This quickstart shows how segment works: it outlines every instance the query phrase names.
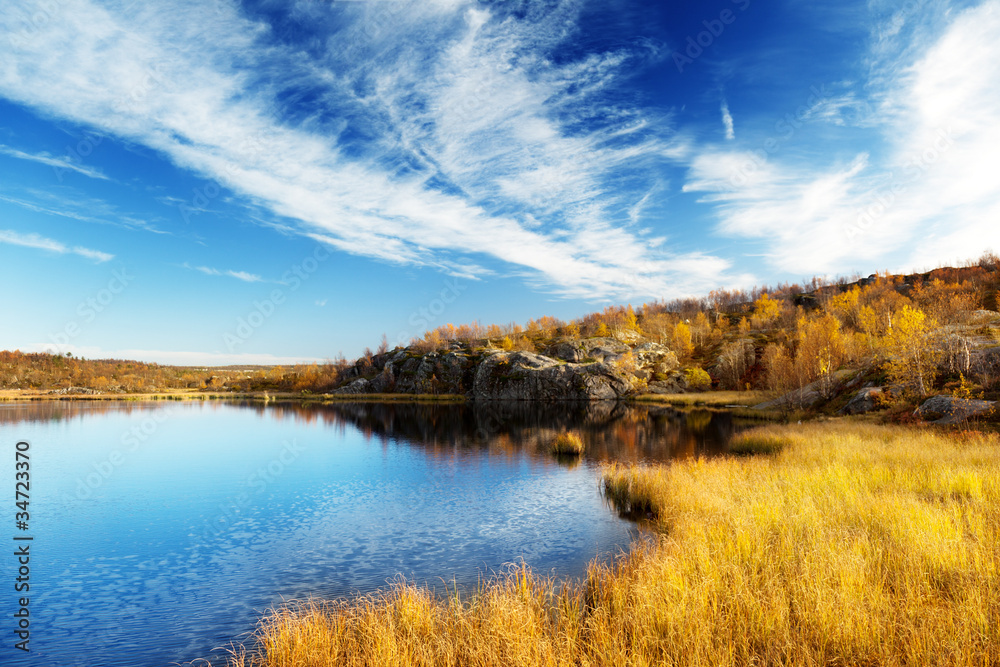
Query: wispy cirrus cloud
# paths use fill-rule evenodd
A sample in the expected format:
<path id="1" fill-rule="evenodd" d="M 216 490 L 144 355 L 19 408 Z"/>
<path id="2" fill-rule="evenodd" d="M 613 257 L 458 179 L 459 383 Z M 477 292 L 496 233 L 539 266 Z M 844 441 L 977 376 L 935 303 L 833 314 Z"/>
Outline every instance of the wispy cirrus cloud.
<path id="1" fill-rule="evenodd" d="M 34 154 L 28 153 L 0 144 L 0 154 L 19 159 L 35 162 L 49 166 L 56 170 L 57 175 L 66 170 L 75 172 L 91 178 L 102 180 L 109 180 L 107 176 L 97 169 L 75 164 L 65 159 L 52 156 L 45 152 Z"/>
<path id="2" fill-rule="evenodd" d="M 25 234 L 10 230 L 0 230 L 0 244 L 4 244 L 43 250 L 59 254 L 75 254 L 100 263 L 107 262 L 114 258 L 114 255 L 80 246 L 68 246 L 58 241 L 33 233 Z"/>
<path id="3" fill-rule="evenodd" d="M 842 109 L 869 112 L 855 123 L 878 131 L 879 143 L 848 158 L 828 146 L 811 162 L 769 159 L 744 151 L 705 147 L 691 160 L 685 191 L 701 194 L 702 201 L 715 206 L 721 234 L 759 240 L 771 262 L 780 269 L 807 274 L 835 270 L 852 259 L 879 260 L 896 252 L 898 267 L 932 266 L 970 257 L 989 247 L 1000 248 L 1000 181 L 995 176 L 1000 170 L 1000 0 L 989 0 L 962 10 L 946 2 L 932 2 L 918 12 L 899 10 L 874 28 L 870 53 L 869 100 L 863 103 L 850 94 L 814 107 L 823 111 L 814 117 L 843 127 Z"/>
<path id="4" fill-rule="evenodd" d="M 244 271 L 225 270 L 221 270 L 205 266 L 192 266 L 186 263 L 182 265 L 185 268 L 200 272 L 207 275 L 214 276 L 225 276 L 234 278 L 248 283 L 262 282 L 263 278 L 261 276 Z"/>
<path id="5" fill-rule="evenodd" d="M 731 140 L 735 139 L 735 135 L 734 120 L 730 111 L 727 100 L 723 100 L 720 109 L 722 117 L 722 120 L 725 132 L 725 137 L 727 140 Z"/>
<path id="6" fill-rule="evenodd" d="M 28 189 L 15 196 L 8 194 L 0 194 L 0 201 L 6 202 L 36 213 L 51 215 L 94 224 L 109 225 L 135 230 L 139 229 L 158 234 L 168 234 L 148 221 L 122 212 L 117 207 L 104 201 L 87 196 L 72 189 L 61 190 L 54 188 L 46 190 Z"/>
<path id="7" fill-rule="evenodd" d="M 0 93 L 25 104 L 161 151 L 182 167 L 219 182 L 275 215 L 294 221 L 301 233 L 319 236 L 344 251 L 402 264 L 473 267 L 490 262 L 557 293 L 594 298 L 679 295 L 713 288 L 730 266 L 726 260 L 699 253 L 671 252 L 669 242 L 651 242 L 651 233 L 617 224 L 652 185 L 654 166 L 687 150 L 669 131 L 669 121 L 614 102 L 614 86 L 637 53 L 623 50 L 564 59 L 553 58 L 579 11 L 578 2 L 557 2 L 522 16 L 464 1 L 424 3 L 301 3 L 295 7 L 330 26 L 325 46 L 292 47 L 277 41 L 268 26 L 241 15 L 232 4 L 183 2 L 130 5 L 126 16 L 118 5 L 66 0 L 26 39 L 19 39 L 21 26 L 46 9 L 44 3 L 20 2 L 0 18 L 11 47 L 0 65 Z M 293 106 L 283 100 L 304 95 L 308 98 Z"/>

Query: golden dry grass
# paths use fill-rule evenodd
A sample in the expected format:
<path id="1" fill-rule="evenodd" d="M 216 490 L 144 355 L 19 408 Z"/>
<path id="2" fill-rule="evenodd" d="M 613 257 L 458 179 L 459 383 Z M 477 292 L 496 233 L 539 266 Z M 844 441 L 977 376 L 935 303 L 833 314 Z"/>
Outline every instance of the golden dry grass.
<path id="1" fill-rule="evenodd" d="M 728 391 L 720 390 L 716 391 L 670 394 L 644 394 L 637 396 L 632 399 L 640 402 L 663 403 L 675 405 L 689 406 L 700 405 L 721 407 L 734 406 L 741 406 L 750 407 L 776 397 L 773 392 L 755 390 L 751 391 Z"/>
<path id="2" fill-rule="evenodd" d="M 557 455 L 580 455 L 584 450 L 584 444 L 581 438 L 576 434 L 569 432 L 565 432 L 557 435 L 551 442 L 551 452 Z"/>
<path id="3" fill-rule="evenodd" d="M 263 655 L 238 657 L 232 664 L 290 667 L 330 665 L 789 665 L 1000 665 L 1000 443 L 996 435 L 949 435 L 934 431 L 851 423 L 820 423 L 781 427 L 792 443 L 771 456 L 686 461 L 663 467 L 610 467 L 603 478 L 609 499 L 654 511 L 664 533 L 658 545 L 641 547 L 610 564 L 592 563 L 585 578 L 560 587 L 519 567 L 468 597 L 435 598 L 426 590 L 401 584 L 382 594 L 280 612 L 263 623 L 260 636 Z"/>

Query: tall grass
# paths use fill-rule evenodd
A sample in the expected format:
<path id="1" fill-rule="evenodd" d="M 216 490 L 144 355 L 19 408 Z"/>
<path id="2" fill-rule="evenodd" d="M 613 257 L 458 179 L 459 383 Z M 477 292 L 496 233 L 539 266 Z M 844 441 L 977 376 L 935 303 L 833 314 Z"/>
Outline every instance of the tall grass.
<path id="1" fill-rule="evenodd" d="M 584 444 L 579 435 L 571 432 L 563 432 L 554 437 L 550 447 L 553 454 L 563 456 L 581 455 L 584 450 Z"/>
<path id="2" fill-rule="evenodd" d="M 793 443 L 770 456 L 687 461 L 661 467 L 609 467 L 602 481 L 608 498 L 617 505 L 653 511 L 663 532 L 659 544 L 643 546 L 610 563 L 592 562 L 585 578 L 560 586 L 519 567 L 467 597 L 436 598 L 423 589 L 401 584 L 379 595 L 282 611 L 265 621 L 260 632 L 262 655 L 235 658 L 233 664 L 296 667 L 335 665 L 986 665 L 1000 664 L 1000 443 L 995 435 L 966 434 L 959 438 L 929 431 L 861 424 L 825 423 L 783 427 Z"/>

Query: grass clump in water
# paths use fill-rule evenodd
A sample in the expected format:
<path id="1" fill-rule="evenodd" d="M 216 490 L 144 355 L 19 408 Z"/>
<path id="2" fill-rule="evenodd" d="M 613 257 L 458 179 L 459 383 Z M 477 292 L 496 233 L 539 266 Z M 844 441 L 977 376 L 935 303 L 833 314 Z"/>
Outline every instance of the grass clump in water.
<path id="1" fill-rule="evenodd" d="M 558 456 L 574 456 L 582 454 L 584 450 L 584 444 L 581 438 L 576 434 L 569 432 L 565 432 L 558 435 L 552 440 L 551 447 L 552 453 Z"/>

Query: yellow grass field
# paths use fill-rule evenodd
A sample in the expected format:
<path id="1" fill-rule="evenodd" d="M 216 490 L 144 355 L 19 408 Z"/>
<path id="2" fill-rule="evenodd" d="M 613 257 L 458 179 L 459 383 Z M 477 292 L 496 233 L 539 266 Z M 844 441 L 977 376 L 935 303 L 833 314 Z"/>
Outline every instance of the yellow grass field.
<path id="1" fill-rule="evenodd" d="M 435 597 L 424 589 L 400 584 L 378 595 L 282 610 L 261 622 L 260 651 L 234 656 L 232 666 L 309 667 L 324 665 L 705 665 L 888 665 L 1000 665 L 1000 441 L 995 434 L 956 433 L 835 421 L 785 426 L 766 425 L 750 442 L 766 442 L 772 454 L 689 461 L 656 468 L 609 467 L 604 476 L 607 494 L 620 508 L 652 512 L 662 535 L 657 545 L 640 547 L 610 564 L 592 563 L 585 579 L 560 586 L 518 567 L 469 596 Z"/>

